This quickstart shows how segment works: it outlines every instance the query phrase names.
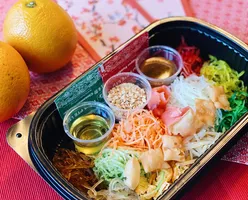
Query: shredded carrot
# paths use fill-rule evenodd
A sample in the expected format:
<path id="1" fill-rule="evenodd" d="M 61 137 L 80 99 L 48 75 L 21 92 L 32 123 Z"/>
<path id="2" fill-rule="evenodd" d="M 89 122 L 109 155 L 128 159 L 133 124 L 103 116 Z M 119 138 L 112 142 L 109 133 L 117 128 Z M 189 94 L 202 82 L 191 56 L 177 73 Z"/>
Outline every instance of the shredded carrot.
<path id="1" fill-rule="evenodd" d="M 141 150 L 153 149 L 158 148 L 162 146 L 162 135 L 167 134 L 167 129 L 162 121 L 154 116 L 152 112 L 144 109 L 139 109 L 129 114 L 126 119 L 122 119 L 118 124 L 116 124 L 112 132 L 113 136 L 108 146 L 115 148 L 120 146 L 125 147 L 130 147 Z"/>
<path id="2" fill-rule="evenodd" d="M 192 74 L 200 75 L 200 70 L 203 64 L 203 60 L 200 56 L 200 51 L 197 47 L 193 46 L 189 46 L 185 41 L 184 37 L 182 37 L 180 46 L 177 49 L 181 56 L 183 60 L 184 66 L 181 73 L 184 77 L 186 77 Z"/>

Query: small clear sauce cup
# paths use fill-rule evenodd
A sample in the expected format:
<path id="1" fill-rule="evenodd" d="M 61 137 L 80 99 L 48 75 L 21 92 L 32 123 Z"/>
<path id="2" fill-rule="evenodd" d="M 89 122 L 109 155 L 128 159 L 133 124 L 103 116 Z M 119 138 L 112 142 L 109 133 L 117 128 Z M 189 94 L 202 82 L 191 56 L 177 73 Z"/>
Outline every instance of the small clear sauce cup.
<path id="1" fill-rule="evenodd" d="M 172 48 L 167 46 L 158 45 L 156 46 L 152 46 L 145 49 L 144 49 L 136 59 L 135 63 L 137 72 L 146 79 L 148 80 L 153 87 L 164 85 L 168 85 L 172 83 L 179 74 L 181 71 L 183 67 L 183 61 L 181 56 L 178 51 Z M 153 57 L 160 57 L 165 58 L 165 59 L 174 63 L 176 68 L 175 73 L 168 77 L 163 79 L 157 78 L 153 78 L 146 75 L 141 71 L 141 67 L 144 62 L 148 59 Z"/>
<path id="2" fill-rule="evenodd" d="M 97 102 L 93 102 L 89 101 L 91 102 L 83 102 L 67 111 L 65 116 L 63 120 L 63 123 L 64 129 L 67 135 L 73 140 L 75 147 L 76 151 L 82 152 L 86 154 L 95 154 L 99 152 L 103 146 L 111 136 L 111 133 L 115 123 L 115 117 L 113 111 L 106 105 L 102 103 Z M 108 127 L 104 133 L 99 137 L 91 139 L 86 140 L 78 138 L 72 133 L 71 129 L 76 120 L 80 120 L 80 118 L 85 116 L 89 116 L 90 115 L 99 116 L 104 119 L 107 124 Z M 94 134 L 94 130 L 93 129 L 92 134 Z M 92 130 L 88 130 L 88 134 L 90 131 Z"/>

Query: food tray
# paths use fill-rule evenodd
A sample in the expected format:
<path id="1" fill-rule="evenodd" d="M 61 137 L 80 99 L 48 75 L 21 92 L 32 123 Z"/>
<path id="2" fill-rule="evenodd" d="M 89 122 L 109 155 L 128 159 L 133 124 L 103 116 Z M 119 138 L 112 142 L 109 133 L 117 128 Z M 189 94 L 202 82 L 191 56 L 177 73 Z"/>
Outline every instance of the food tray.
<path id="1" fill-rule="evenodd" d="M 246 85 L 248 80 L 248 58 L 247 45 L 223 30 L 200 20 L 188 17 L 172 17 L 157 21 L 147 27 L 113 52 L 104 58 L 85 73 L 43 104 L 34 115 L 29 128 L 28 145 L 29 154 L 33 165 L 40 175 L 65 199 L 87 199 L 87 197 L 65 180 L 55 168 L 51 161 L 58 146 L 68 148 L 72 148 L 73 144 L 70 138 L 64 133 L 62 118 L 66 109 L 82 100 L 101 100 L 101 95 L 95 93 L 96 96 L 89 95 L 85 98 L 75 87 L 80 85 L 84 79 L 88 80 L 89 74 L 95 78 L 94 70 L 101 73 L 104 81 L 115 73 L 122 70 L 129 71 L 133 69 L 134 60 L 139 52 L 147 46 L 164 45 L 175 48 L 179 45 L 181 36 L 183 35 L 188 44 L 197 46 L 201 51 L 202 58 L 207 58 L 209 54 L 214 55 L 230 64 L 232 68 L 238 71 L 247 71 L 242 78 Z M 248 120 L 248 116 L 246 113 L 233 127 L 219 138 L 216 143 L 209 148 L 191 167 L 170 186 L 159 199 L 173 199 L 178 198 L 186 187 L 196 178 L 200 171 L 221 155 L 239 138 L 245 133 Z M 95 81 L 93 88 L 97 86 L 100 82 Z M 89 91 L 82 91 L 85 95 Z M 73 95 L 78 98 L 72 98 Z M 105 71 L 103 69 L 105 63 Z"/>

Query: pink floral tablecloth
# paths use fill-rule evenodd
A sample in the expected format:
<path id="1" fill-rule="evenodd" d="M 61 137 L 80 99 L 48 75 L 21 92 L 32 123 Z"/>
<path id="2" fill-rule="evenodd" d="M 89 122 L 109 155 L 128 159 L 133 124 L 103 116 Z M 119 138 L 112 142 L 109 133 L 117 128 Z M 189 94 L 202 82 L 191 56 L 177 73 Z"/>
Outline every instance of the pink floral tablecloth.
<path id="1" fill-rule="evenodd" d="M 151 2 L 150 0 L 105 0 L 101 1 L 93 0 L 57 0 L 57 3 L 61 5 L 72 17 L 81 35 L 80 42 L 71 63 L 61 70 L 55 73 L 47 75 L 38 75 L 30 72 L 32 81 L 31 86 L 31 91 L 27 102 L 21 111 L 12 119 L 0 124 L 0 200 L 15 199 L 62 199 L 6 144 L 5 134 L 8 128 L 31 112 L 35 110 L 46 100 L 86 70 L 102 57 L 110 52 L 145 26 L 157 19 L 174 15 L 190 15 L 205 20 L 222 28 L 248 43 L 248 1 L 244 0 L 217 0 L 213 1 L 203 0 L 155 0 Z M 248 166 L 222 161 L 220 161 L 190 189 L 183 199 L 248 199 L 247 191 L 248 185 Z M 225 155 L 223 159 L 239 163 L 248 163 L 248 135 L 246 135 Z M 0 0 L 0 40 L 2 37 L 2 26 L 5 14 L 10 7 L 17 0 Z"/>

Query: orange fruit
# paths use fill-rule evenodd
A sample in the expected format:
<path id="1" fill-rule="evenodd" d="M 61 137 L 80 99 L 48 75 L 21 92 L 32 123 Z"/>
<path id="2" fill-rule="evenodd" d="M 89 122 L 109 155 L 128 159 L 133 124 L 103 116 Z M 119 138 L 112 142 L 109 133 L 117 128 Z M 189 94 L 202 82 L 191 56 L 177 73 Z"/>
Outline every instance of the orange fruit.
<path id="1" fill-rule="evenodd" d="M 28 96 L 30 88 L 30 78 L 28 68 L 25 62 L 19 53 L 12 47 L 8 44 L 0 41 L 0 123 L 8 119 L 18 112 L 23 106 Z"/>
<path id="2" fill-rule="evenodd" d="M 4 40 L 16 49 L 23 57 L 31 71 L 39 73 L 46 73 L 55 71 L 66 65 L 71 59 L 75 50 L 77 42 L 77 32 L 74 23 L 68 14 L 57 4 L 51 0 L 20 0 L 12 6 L 8 12 L 4 22 L 3 32 Z"/>

